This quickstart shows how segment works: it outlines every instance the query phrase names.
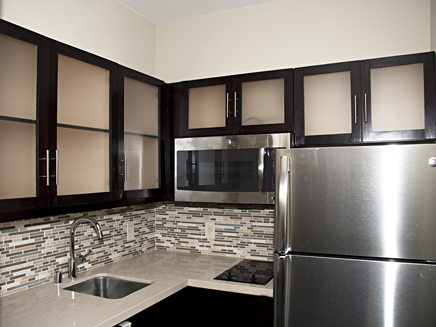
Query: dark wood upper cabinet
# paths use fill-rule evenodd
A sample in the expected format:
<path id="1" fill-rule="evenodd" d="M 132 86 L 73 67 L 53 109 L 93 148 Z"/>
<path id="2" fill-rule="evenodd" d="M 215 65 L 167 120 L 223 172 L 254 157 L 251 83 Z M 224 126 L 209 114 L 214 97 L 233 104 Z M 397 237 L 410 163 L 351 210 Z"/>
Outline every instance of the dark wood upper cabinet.
<path id="1" fill-rule="evenodd" d="M 360 66 L 359 62 L 341 63 L 307 67 L 294 69 L 295 133 L 295 139 L 296 145 L 329 144 L 342 144 L 358 142 L 361 137 L 361 125 L 359 119 L 358 97 L 360 96 Z"/>
<path id="2" fill-rule="evenodd" d="M 162 186 L 169 184 L 167 177 L 163 183 L 164 175 L 163 163 L 170 150 L 169 138 L 161 136 L 161 98 L 166 89 L 164 82 L 119 65 L 106 59 L 42 36 L 7 22 L 0 20 L 0 121 L 0 152 L 3 159 L 0 165 L 0 221 L 99 209 L 161 200 L 166 196 Z M 166 133 L 172 126 L 172 122 L 166 122 Z M 171 116 L 166 109 L 164 119 Z M 164 150 L 164 140 L 167 144 Z"/>
<path id="3" fill-rule="evenodd" d="M 1 157 L 0 170 L 1 181 L 0 186 L 0 210 L 12 212 L 48 207 L 48 179 L 46 175 L 46 150 L 48 146 L 48 79 L 49 67 L 48 62 L 49 40 L 45 37 L 4 21 L 0 20 L 0 148 Z"/>
<path id="4" fill-rule="evenodd" d="M 293 124 L 293 103 L 292 96 L 293 81 L 292 70 L 283 70 L 248 74 L 184 82 L 179 84 L 179 99 L 178 103 L 179 117 L 179 136 L 185 137 L 200 136 L 261 133 L 291 132 Z"/>
<path id="5" fill-rule="evenodd" d="M 433 140 L 435 136 L 435 56 L 434 52 L 424 53 L 361 61 L 361 70 L 362 84 L 361 101 L 362 141 L 367 142 L 394 141 L 418 141 Z"/>
<path id="6" fill-rule="evenodd" d="M 156 198 L 163 195 L 163 159 L 163 143 L 161 129 L 161 119 L 162 90 L 165 84 L 164 82 L 120 65 L 119 72 L 119 109 L 115 121 L 117 122 L 119 134 L 117 138 L 119 142 L 116 168 L 118 176 L 116 180 L 118 192 L 118 200 L 141 200 L 145 198 Z"/>
<path id="7" fill-rule="evenodd" d="M 435 139 L 435 61 L 434 52 L 391 57 L 295 69 L 295 77 L 294 81 L 296 146 L 310 145 L 347 144 L 359 142 L 424 141 Z"/>
<path id="8" fill-rule="evenodd" d="M 50 83 L 49 104 L 50 108 L 49 127 L 50 195 L 50 207 L 57 207 L 115 201 L 116 191 L 114 184 L 116 173 L 114 163 L 118 141 L 115 137 L 116 124 L 111 115 L 118 110 L 117 94 L 118 82 L 118 67 L 116 63 L 55 41 L 50 41 Z"/>

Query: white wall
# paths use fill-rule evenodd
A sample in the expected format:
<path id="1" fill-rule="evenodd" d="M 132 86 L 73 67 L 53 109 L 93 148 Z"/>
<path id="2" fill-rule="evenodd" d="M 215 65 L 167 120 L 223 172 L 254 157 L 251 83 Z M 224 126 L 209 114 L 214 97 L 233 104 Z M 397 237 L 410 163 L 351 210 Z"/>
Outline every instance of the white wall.
<path id="1" fill-rule="evenodd" d="M 31 30 L 51 38 L 68 44 L 103 57 L 139 71 L 151 75 L 155 76 L 156 36 L 156 25 L 114 0 L 0 0 L 0 18 Z"/>
<path id="2" fill-rule="evenodd" d="M 431 21 L 430 25 L 431 33 L 431 47 L 432 51 L 436 51 L 436 0 L 431 0 Z"/>
<path id="3" fill-rule="evenodd" d="M 172 82 L 216 76 L 293 67 L 429 51 L 431 50 L 430 31 L 430 0 L 285 0 L 236 10 L 157 25 L 156 66 L 156 75 L 167 82 Z"/>

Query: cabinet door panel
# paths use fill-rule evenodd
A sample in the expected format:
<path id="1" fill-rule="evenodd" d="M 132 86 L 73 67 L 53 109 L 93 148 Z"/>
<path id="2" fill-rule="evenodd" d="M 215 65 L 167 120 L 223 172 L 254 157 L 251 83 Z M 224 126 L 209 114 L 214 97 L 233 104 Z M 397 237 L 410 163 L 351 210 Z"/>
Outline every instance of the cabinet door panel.
<path id="1" fill-rule="evenodd" d="M 0 162 L 1 181 L 0 186 L 0 199 L 25 198 L 32 197 L 36 197 L 36 165 L 35 161 L 36 155 L 36 124 L 10 121 L 0 120 L 0 151 L 2 159 Z"/>
<path id="2" fill-rule="evenodd" d="M 118 150 L 118 161 L 116 187 L 118 191 L 117 198 L 123 200 L 146 201 L 153 196 L 157 198 L 163 194 L 161 187 L 162 171 L 160 167 L 162 163 L 161 146 L 161 109 L 161 93 L 164 82 L 125 67 L 119 67 L 119 84 L 120 92 L 119 103 L 118 128 L 120 132 L 120 142 Z"/>
<path id="3" fill-rule="evenodd" d="M 116 96 L 118 80 L 118 66 L 114 63 L 97 56 L 55 41 L 50 42 L 50 81 L 55 87 L 50 88 L 50 163 L 55 162 L 54 154 L 58 150 L 58 170 L 50 164 L 50 176 L 55 176 L 57 185 L 54 177 L 50 181 L 50 207 L 60 207 L 78 205 L 95 205 L 102 202 L 108 202 L 116 198 L 116 192 L 113 184 L 116 177 L 114 168 L 115 158 L 114 148 L 117 143 L 117 134 L 113 127 L 117 108 Z"/>
<path id="4" fill-rule="evenodd" d="M 134 133 L 158 136 L 159 130 L 159 121 L 158 117 L 159 111 L 159 88 L 155 86 L 130 78 L 124 76 L 124 131 Z"/>
<path id="5" fill-rule="evenodd" d="M 301 146 L 305 145 L 342 144 L 357 142 L 361 140 L 360 89 L 360 62 L 348 62 L 344 63 L 300 68 L 294 70 L 295 127 L 296 137 L 296 145 Z"/>
<path id="6" fill-rule="evenodd" d="M 42 36 L 5 21 L 0 20 L 0 153 L 2 159 L 0 163 L 0 220 L 10 220 L 18 216 L 14 213 L 46 207 L 48 202 L 48 193 L 46 173 L 47 126 L 45 118 L 48 113 L 47 97 L 48 91 L 48 40 Z"/>
<path id="7" fill-rule="evenodd" d="M 157 138 L 143 137 L 143 136 L 124 134 L 124 151 L 127 161 L 127 180 L 124 185 L 124 190 L 134 190 L 159 188 L 159 143 Z"/>
<path id="8" fill-rule="evenodd" d="M 284 124 L 285 120 L 285 98 L 284 94 L 285 90 L 285 84 L 284 77 L 280 79 L 276 79 L 261 81 L 255 81 L 242 83 L 241 102 L 242 100 L 242 126 L 254 125 L 277 124 Z"/>
<path id="9" fill-rule="evenodd" d="M 110 71 L 63 55 L 58 55 L 58 95 L 57 99 L 58 105 L 57 119 L 58 123 L 94 128 L 109 129 L 110 98 L 109 94 L 110 90 Z"/>
<path id="10" fill-rule="evenodd" d="M 401 130 L 416 130 L 425 128 L 424 80 L 423 63 L 399 66 L 380 68 L 374 68 L 370 70 L 371 88 L 372 132 L 396 131 Z"/>
<path id="11" fill-rule="evenodd" d="M 226 94 L 226 84 L 222 85 L 218 85 L 202 87 L 190 88 L 188 97 L 189 101 L 188 126 L 189 129 L 205 128 L 224 127 L 226 126 L 226 115 L 227 111 Z"/>
<path id="12" fill-rule="evenodd" d="M 110 191 L 109 172 L 109 133 L 58 127 L 57 132 L 57 139 L 59 155 L 59 183 L 57 189 L 57 195 L 67 195 L 97 193 Z"/>
<path id="13" fill-rule="evenodd" d="M 366 60 L 361 62 L 362 88 L 362 112 L 364 119 L 362 123 L 363 129 L 363 141 L 369 142 L 392 141 L 418 141 L 431 140 L 435 138 L 435 57 L 434 52 L 425 53 Z"/>
<path id="14" fill-rule="evenodd" d="M 352 131 L 352 124 L 351 99 L 351 80 L 350 71 L 325 74 L 304 76 L 304 98 L 305 136 L 315 135 L 338 134 L 350 134 Z"/>
<path id="15" fill-rule="evenodd" d="M 4 116 L 36 120 L 37 90 L 37 58 L 38 46 L 25 42 L 0 34 L 0 115 Z"/>

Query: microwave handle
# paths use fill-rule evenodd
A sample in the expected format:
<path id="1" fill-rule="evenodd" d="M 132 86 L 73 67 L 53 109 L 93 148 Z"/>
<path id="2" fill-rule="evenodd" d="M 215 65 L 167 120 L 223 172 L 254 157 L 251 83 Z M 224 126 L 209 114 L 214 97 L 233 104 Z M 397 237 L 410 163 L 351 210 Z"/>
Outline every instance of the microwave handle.
<path id="1" fill-rule="evenodd" d="M 258 159 L 258 182 L 259 192 L 264 192 L 264 187 L 265 189 L 264 182 L 264 178 L 265 154 L 265 148 L 259 148 Z"/>

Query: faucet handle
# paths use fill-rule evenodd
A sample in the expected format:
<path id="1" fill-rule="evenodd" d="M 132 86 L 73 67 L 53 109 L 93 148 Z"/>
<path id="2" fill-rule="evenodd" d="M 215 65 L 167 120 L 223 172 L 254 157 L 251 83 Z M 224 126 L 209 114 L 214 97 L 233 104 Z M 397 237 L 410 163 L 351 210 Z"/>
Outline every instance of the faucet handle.
<path id="1" fill-rule="evenodd" d="M 86 260 L 86 259 L 92 252 L 92 251 L 90 248 L 89 250 L 86 254 L 82 256 L 82 262 Z"/>
<path id="2" fill-rule="evenodd" d="M 87 256 L 92 253 L 92 251 L 90 248 L 89 251 L 84 255 L 78 255 L 75 260 L 75 261 L 77 265 L 83 263 L 85 261 L 86 261 Z"/>

